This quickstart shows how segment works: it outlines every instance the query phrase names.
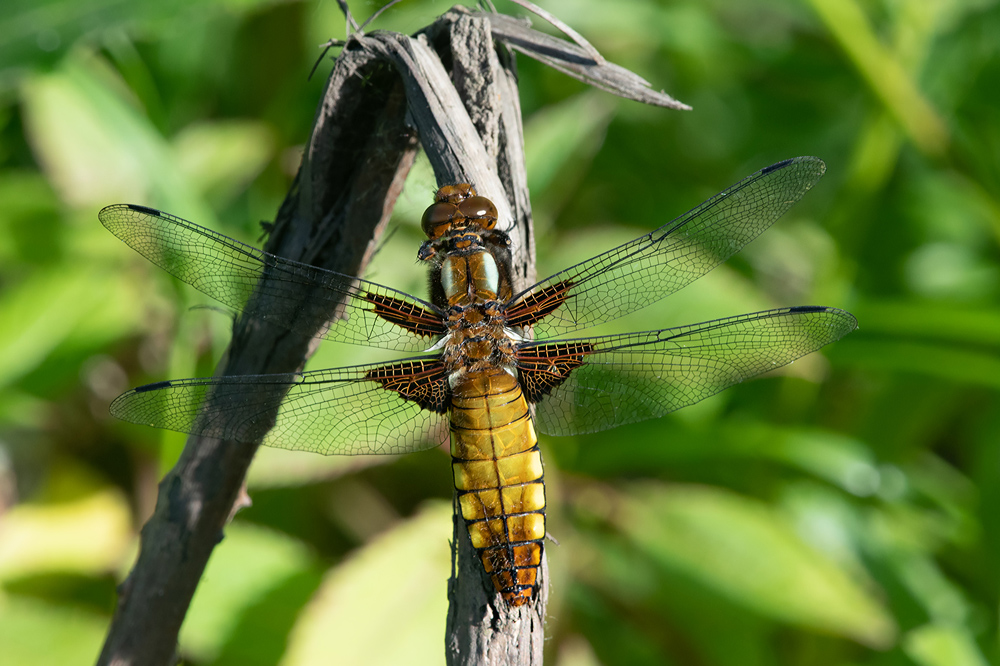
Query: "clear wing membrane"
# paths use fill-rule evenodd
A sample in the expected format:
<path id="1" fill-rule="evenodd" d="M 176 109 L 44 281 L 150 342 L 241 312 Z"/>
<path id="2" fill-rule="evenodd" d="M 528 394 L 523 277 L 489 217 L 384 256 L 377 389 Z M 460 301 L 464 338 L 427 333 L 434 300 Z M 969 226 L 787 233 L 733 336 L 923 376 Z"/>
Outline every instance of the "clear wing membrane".
<path id="1" fill-rule="evenodd" d="M 439 364 L 435 357 L 422 357 L 395 362 L 391 365 L 367 365 L 299 373 L 221 377 L 167 381 L 140 387 L 118 397 L 111 405 L 111 415 L 127 421 L 202 436 L 251 443 L 267 433 L 262 443 L 273 447 L 315 452 L 326 455 L 399 454 L 432 448 L 448 441 L 449 429 L 446 413 L 424 409 L 419 403 L 385 387 L 385 381 L 377 379 L 388 371 L 397 376 L 399 368 Z M 278 402 L 282 405 L 270 430 L 269 416 Z"/>
<path id="2" fill-rule="evenodd" d="M 171 274 L 224 304 L 256 319 L 323 338 L 399 351 L 419 351 L 429 348 L 443 332 L 442 318 L 433 305 L 402 292 L 370 282 L 276 256 L 161 211 L 129 204 L 119 204 L 104 208 L 99 215 L 101 222 L 116 236 L 145 257 Z"/>
<path id="3" fill-rule="evenodd" d="M 537 392 L 536 419 L 539 431 L 556 436 L 594 432 L 625 424 L 658 417 L 713 395 L 734 384 L 789 363 L 832 342 L 856 329 L 857 321 L 850 313 L 834 308 L 807 306 L 766 311 L 663 330 L 571 340 L 532 343 L 522 346 L 520 361 L 526 392 L 531 396 L 533 372 L 524 373 L 525 366 L 533 368 L 542 387 Z M 547 362 L 551 369 L 547 374 L 543 368 Z"/>
<path id="4" fill-rule="evenodd" d="M 535 340 L 518 345 L 517 360 L 524 394 L 535 404 L 538 430 L 553 435 L 588 433 L 660 416 L 699 401 L 741 381 L 786 364 L 846 335 L 858 326 L 853 316 L 842 310 L 816 306 L 784 308 L 669 329 L 591 338 L 548 340 L 544 339 L 614 319 L 657 301 L 704 275 L 759 235 L 819 180 L 825 169 L 822 160 L 802 156 L 763 169 L 659 229 L 552 276 L 511 299 L 506 306 L 509 326 L 533 328 Z M 399 454 L 433 447 L 448 441 L 449 376 L 439 356 L 426 356 L 388 363 L 288 374 L 187 379 L 148 385 L 125 393 L 112 403 L 111 414 L 124 420 L 204 436 L 249 442 L 262 438 L 265 445 L 328 454 Z M 117 237 L 168 272 L 221 302 L 259 320 L 326 338 L 394 350 L 415 351 L 429 348 L 445 331 L 442 313 L 432 305 L 397 290 L 272 255 L 166 213 L 134 205 L 115 205 L 101 210 L 100 220 Z"/>
<path id="5" fill-rule="evenodd" d="M 689 284 L 723 262 L 763 232 L 814 185 L 825 171 L 825 164 L 816 157 L 799 157 L 780 162 L 759 171 L 662 227 L 634 240 L 553 275 L 514 297 L 508 305 L 508 315 L 513 326 L 534 326 L 535 339 L 562 335 L 623 316 L 657 301 Z"/>

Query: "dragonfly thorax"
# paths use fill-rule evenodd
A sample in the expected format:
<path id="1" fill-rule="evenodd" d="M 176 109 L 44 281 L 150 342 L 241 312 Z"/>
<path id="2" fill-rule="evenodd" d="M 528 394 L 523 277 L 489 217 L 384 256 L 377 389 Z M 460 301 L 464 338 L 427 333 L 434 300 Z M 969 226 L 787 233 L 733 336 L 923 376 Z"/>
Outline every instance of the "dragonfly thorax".
<path id="1" fill-rule="evenodd" d="M 445 312 L 446 334 L 437 347 L 442 349 L 442 359 L 451 380 L 457 382 L 468 373 L 514 368 L 517 337 L 510 335 L 504 303 L 512 297 L 509 262 L 509 239 L 506 233 L 496 228 L 497 210 L 490 200 L 478 195 L 469 183 L 440 188 L 434 202 L 424 213 L 421 225 L 428 236 L 417 257 L 432 264 L 431 289 L 433 302 Z"/>
<path id="2" fill-rule="evenodd" d="M 488 369 L 513 367 L 518 339 L 510 335 L 506 322 L 504 305 L 495 299 L 478 299 L 466 305 L 454 305 L 448 309 L 447 334 L 442 343 L 444 363 L 450 374 L 465 370 L 474 372 Z"/>
<path id="3" fill-rule="evenodd" d="M 440 276 L 441 283 L 449 306 L 468 304 L 496 299 L 499 291 L 500 276 L 496 261 L 489 252 L 482 250 L 468 255 L 449 256 L 442 262 Z"/>

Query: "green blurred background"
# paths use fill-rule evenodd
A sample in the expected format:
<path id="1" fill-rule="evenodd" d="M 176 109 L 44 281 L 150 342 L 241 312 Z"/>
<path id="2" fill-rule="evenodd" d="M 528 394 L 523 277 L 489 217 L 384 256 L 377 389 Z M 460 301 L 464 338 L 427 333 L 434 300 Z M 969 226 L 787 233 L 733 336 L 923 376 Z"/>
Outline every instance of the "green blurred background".
<path id="1" fill-rule="evenodd" d="M 758 168 L 794 155 L 819 155 L 829 164 L 827 176 L 771 230 L 715 272 L 666 301 L 596 332 L 661 328 L 784 305 L 823 304 L 854 311 L 862 328 L 818 354 L 662 419 L 588 436 L 543 439 L 553 536 L 547 662 L 561 666 L 600 664 L 976 666 L 999 663 L 1000 490 L 1000 11 L 993 0 L 625 0 L 547 0 L 543 5 L 585 35 L 608 57 L 695 107 L 693 112 L 673 112 L 615 99 L 522 57 L 518 60 L 541 277 L 658 226 Z M 177 457 L 184 437 L 116 422 L 106 413 L 111 398 L 131 386 L 167 378 L 210 374 L 228 340 L 229 318 L 114 239 L 96 220 L 100 206 L 123 201 L 154 206 L 256 244 L 293 178 L 331 61 L 307 78 L 322 42 L 345 33 L 335 2 L 228 0 L 8 0 L 0 11 L 0 664 L 93 664 L 113 609 L 116 586 L 135 558 L 137 530 L 152 510 L 158 480 Z M 448 458 L 440 450 L 396 459 L 336 459 L 267 449 L 251 472 L 253 507 L 240 513 L 214 556 L 181 634 L 185 664 L 443 664 L 451 485 Z M 369 278 L 423 296 L 425 278 L 415 259 L 418 217 L 436 186 L 425 159 L 415 169 Z M 412 33 L 448 8 L 448 1 L 405 0 L 373 25 Z M 325 343 L 309 368 L 385 359 L 386 354 Z M 351 2 L 361 20 L 379 3 Z"/>

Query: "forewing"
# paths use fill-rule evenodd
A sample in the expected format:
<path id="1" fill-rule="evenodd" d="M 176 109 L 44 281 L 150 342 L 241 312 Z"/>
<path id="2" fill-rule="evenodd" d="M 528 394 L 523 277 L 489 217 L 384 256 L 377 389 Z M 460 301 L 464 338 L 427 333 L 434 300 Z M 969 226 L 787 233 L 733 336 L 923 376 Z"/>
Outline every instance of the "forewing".
<path id="1" fill-rule="evenodd" d="M 526 343 L 518 349 L 518 364 L 523 388 L 529 400 L 536 403 L 536 424 L 541 432 L 556 435 L 587 433 L 657 417 L 707 398 L 734 384 L 786 364 L 846 335 L 858 326 L 852 314 L 833 308 L 807 306 L 772 310 L 657 331 L 539 343 Z"/>
<path id="2" fill-rule="evenodd" d="M 723 262 L 764 231 L 813 186 L 825 171 L 825 164 L 816 157 L 799 157 L 775 164 L 759 171 L 657 230 L 549 277 L 514 297 L 507 306 L 508 324 L 517 327 L 534 327 L 535 339 L 560 335 L 617 318 L 653 303 L 689 284 Z"/>
<path id="3" fill-rule="evenodd" d="M 101 222 L 117 237 L 148 259 L 174 276 L 228 306 L 256 319 L 316 336 L 344 342 L 400 351 L 417 351 L 429 348 L 444 331 L 442 317 L 432 305 L 405 293 L 367 281 L 276 256 L 161 211 L 129 204 L 117 204 L 103 209 L 99 215 Z"/>
<path id="4" fill-rule="evenodd" d="M 299 373 L 224 377 L 167 381 L 136 388 L 118 397 L 111 405 L 111 414 L 126 421 L 197 435 L 250 443 L 263 436 L 265 446 L 315 452 L 327 455 L 398 454 L 430 448 L 448 441 L 449 431 L 447 412 L 449 390 L 445 369 L 436 357 L 407 359 L 389 364 L 357 366 Z M 269 419 L 276 402 L 281 404 L 272 428 Z"/>

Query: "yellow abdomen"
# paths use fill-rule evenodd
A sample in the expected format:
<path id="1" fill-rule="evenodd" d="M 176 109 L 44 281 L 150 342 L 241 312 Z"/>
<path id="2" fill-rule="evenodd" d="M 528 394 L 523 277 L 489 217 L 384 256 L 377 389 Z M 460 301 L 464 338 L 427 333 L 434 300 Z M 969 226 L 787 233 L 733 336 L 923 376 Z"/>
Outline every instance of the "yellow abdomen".
<path id="1" fill-rule="evenodd" d="M 510 605 L 519 606 L 531 600 L 537 587 L 545 525 L 544 517 L 545 499 L 541 458 L 533 425 L 527 403 L 515 378 L 500 368 L 466 374 L 453 389 L 451 419 L 451 449 L 454 478 L 463 517 L 466 521 L 472 543 L 496 588 Z"/>

